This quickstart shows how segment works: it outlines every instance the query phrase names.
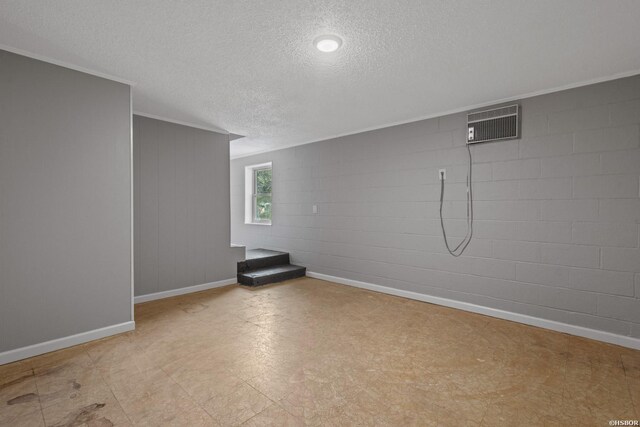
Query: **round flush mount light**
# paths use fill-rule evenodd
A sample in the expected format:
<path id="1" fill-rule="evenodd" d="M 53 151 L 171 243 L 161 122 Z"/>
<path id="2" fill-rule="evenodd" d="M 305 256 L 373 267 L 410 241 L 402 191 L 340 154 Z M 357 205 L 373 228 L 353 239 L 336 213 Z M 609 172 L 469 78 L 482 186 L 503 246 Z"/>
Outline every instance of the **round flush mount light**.
<path id="1" fill-rule="evenodd" d="M 342 45 L 342 41 L 339 37 L 332 35 L 324 35 L 318 37 L 314 40 L 314 44 L 319 51 L 323 52 L 328 53 L 336 51 Z"/>

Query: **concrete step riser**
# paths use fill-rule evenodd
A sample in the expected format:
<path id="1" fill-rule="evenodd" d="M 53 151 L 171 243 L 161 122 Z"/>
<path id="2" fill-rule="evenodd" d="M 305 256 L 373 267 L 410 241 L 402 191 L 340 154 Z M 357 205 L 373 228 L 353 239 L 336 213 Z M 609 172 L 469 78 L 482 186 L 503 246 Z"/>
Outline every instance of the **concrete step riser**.
<path id="1" fill-rule="evenodd" d="M 299 267 L 297 268 L 284 271 L 266 272 L 262 275 L 255 275 L 257 274 L 250 275 L 250 272 L 244 273 L 239 273 L 237 279 L 240 284 L 250 286 L 258 286 L 280 282 L 296 278 L 303 277 L 306 275 L 306 267 Z M 291 267 L 289 264 L 285 267 Z"/>
<path id="2" fill-rule="evenodd" d="M 243 273 L 248 271 L 266 267 L 273 266 L 281 265 L 290 263 L 290 258 L 288 253 L 282 254 L 266 257 L 250 259 L 244 261 L 238 262 L 237 273 Z"/>

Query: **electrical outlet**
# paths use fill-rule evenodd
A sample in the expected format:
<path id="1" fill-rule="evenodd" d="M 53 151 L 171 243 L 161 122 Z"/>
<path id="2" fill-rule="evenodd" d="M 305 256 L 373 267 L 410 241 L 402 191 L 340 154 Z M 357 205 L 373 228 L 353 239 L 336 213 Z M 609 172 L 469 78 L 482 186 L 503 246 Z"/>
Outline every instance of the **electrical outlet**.
<path id="1" fill-rule="evenodd" d="M 312 208 L 312 210 L 313 214 L 317 214 L 318 212 L 318 207 L 317 205 L 313 205 Z"/>
<path id="2" fill-rule="evenodd" d="M 439 169 L 438 174 L 439 180 L 446 180 L 446 169 Z"/>

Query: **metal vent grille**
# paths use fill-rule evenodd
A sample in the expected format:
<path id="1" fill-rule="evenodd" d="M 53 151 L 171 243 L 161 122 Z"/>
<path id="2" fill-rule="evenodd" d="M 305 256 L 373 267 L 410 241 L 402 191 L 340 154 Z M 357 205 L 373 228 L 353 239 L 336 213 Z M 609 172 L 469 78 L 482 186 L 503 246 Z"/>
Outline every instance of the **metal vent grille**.
<path id="1" fill-rule="evenodd" d="M 511 105 L 503 107 L 474 112 L 468 114 L 468 137 L 467 144 L 502 140 L 515 139 L 519 137 L 519 105 Z"/>

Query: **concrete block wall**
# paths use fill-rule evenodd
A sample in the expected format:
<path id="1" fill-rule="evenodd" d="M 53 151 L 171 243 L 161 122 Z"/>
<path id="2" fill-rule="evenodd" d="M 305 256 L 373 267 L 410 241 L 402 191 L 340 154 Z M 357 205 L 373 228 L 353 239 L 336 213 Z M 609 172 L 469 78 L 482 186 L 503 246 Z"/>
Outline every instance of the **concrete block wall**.
<path id="1" fill-rule="evenodd" d="M 460 301 L 640 339 L 640 259 L 639 236 L 640 212 L 640 75 L 522 100 L 522 139 L 473 145 L 475 236 L 465 255 L 454 259 L 445 250 L 438 216 L 440 189 L 438 169 L 447 168 L 445 214 L 447 231 L 452 241 L 462 238 L 466 229 L 465 185 L 467 157 L 465 145 L 466 114 L 456 114 L 333 139 L 233 160 L 231 165 L 232 243 L 290 251 L 293 262 L 306 266 L 310 271 Z M 244 166 L 273 161 L 273 226 L 244 225 Z M 318 205 L 318 214 L 312 214 L 312 205 Z"/>

